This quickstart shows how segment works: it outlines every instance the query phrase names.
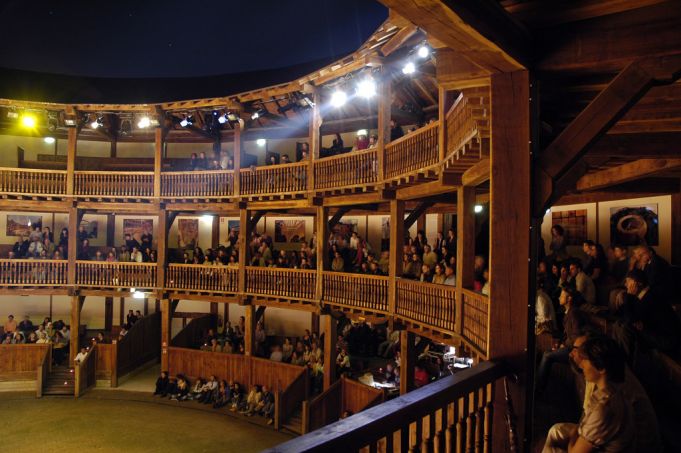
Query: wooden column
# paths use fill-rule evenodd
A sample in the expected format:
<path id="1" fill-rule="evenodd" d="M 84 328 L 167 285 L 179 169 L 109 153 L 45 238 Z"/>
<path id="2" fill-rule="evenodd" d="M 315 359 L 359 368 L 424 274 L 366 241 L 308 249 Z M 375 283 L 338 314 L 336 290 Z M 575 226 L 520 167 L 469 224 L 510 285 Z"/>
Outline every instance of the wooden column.
<path id="1" fill-rule="evenodd" d="M 255 307 L 252 305 L 246 305 L 244 314 L 245 320 L 244 345 L 245 355 L 249 356 L 255 354 L 256 349 L 255 338 L 254 338 L 256 323 Z"/>
<path id="2" fill-rule="evenodd" d="M 78 130 L 74 127 L 68 127 L 67 144 L 67 155 L 66 194 L 70 196 L 74 195 L 75 181 L 75 164 L 77 152 L 77 140 Z"/>
<path id="3" fill-rule="evenodd" d="M 419 231 L 423 231 L 425 237 L 426 229 L 426 216 L 425 212 L 420 216 L 418 217 L 416 222 L 417 228 L 417 232 Z"/>
<path id="4" fill-rule="evenodd" d="M 234 166 L 233 191 L 235 197 L 240 195 L 240 173 L 242 157 L 241 146 L 241 130 L 240 123 L 234 123 L 234 134 L 233 138 L 234 142 L 234 156 L 233 154 Z"/>
<path id="5" fill-rule="evenodd" d="M 325 391 L 327 389 L 336 381 L 336 356 L 337 334 L 337 322 L 330 314 L 324 314 L 320 316 L 321 327 L 324 338 L 323 387 Z"/>
<path id="6" fill-rule="evenodd" d="M 404 213 L 405 205 L 403 200 L 390 200 L 390 221 L 389 226 L 390 230 L 389 275 L 388 300 L 388 310 L 390 315 L 395 314 L 396 300 L 396 280 L 402 276 L 403 269 L 403 265 L 402 261 L 403 257 L 404 236 Z"/>
<path id="7" fill-rule="evenodd" d="M 240 217 L 240 226 L 238 244 L 239 249 L 238 286 L 238 292 L 242 295 L 245 291 L 245 280 L 246 268 L 248 261 L 248 249 L 250 238 L 250 232 L 248 227 L 249 219 L 248 211 L 244 208 L 239 209 Z"/>
<path id="8" fill-rule="evenodd" d="M 154 160 L 154 185 L 153 196 L 157 199 L 161 196 L 161 173 L 163 154 L 163 131 L 161 127 L 157 127 L 155 130 L 155 137 Z"/>
<path id="9" fill-rule="evenodd" d="M 525 381 L 529 357 L 527 352 L 528 336 L 529 274 L 531 204 L 530 175 L 530 112 L 529 79 L 527 70 L 510 73 L 496 74 L 491 77 L 492 84 L 490 210 L 490 308 L 489 312 L 488 355 L 490 359 L 504 359 L 520 377 L 520 385 L 512 385 L 511 395 L 517 416 L 519 437 L 522 443 L 525 432 L 526 393 L 532 384 Z M 509 451 L 507 429 L 504 421 L 505 405 L 503 388 L 498 384 L 495 399 L 493 432 L 494 451 Z"/>
<path id="10" fill-rule="evenodd" d="M 157 234 L 157 287 L 162 288 L 165 286 L 165 274 L 167 265 L 168 243 L 168 232 L 171 225 L 169 225 L 167 211 L 162 208 L 159 213 Z"/>
<path id="11" fill-rule="evenodd" d="M 105 297 L 105 326 L 104 330 L 109 333 L 112 331 L 113 323 L 113 297 Z"/>
<path id="12" fill-rule="evenodd" d="M 84 296 L 71 296 L 70 334 L 70 344 L 69 346 L 70 350 L 69 365 L 73 366 L 75 358 L 79 351 L 80 347 L 79 331 L 81 310 L 84 300 Z"/>
<path id="13" fill-rule="evenodd" d="M 310 328 L 311 332 L 315 332 L 320 333 L 320 315 L 316 313 L 311 313 L 311 326 Z"/>
<path id="14" fill-rule="evenodd" d="M 106 245 L 111 248 L 115 246 L 115 215 L 107 214 L 107 224 Z"/>
<path id="15" fill-rule="evenodd" d="M 220 244 L 219 229 L 219 224 L 220 220 L 219 216 L 212 216 L 212 221 L 211 242 L 211 246 L 214 251 L 218 251 L 216 249 Z"/>
<path id="16" fill-rule="evenodd" d="M 448 96 L 447 90 L 443 87 L 439 85 L 438 90 L 438 118 L 439 122 L 438 137 L 438 146 L 439 162 L 443 162 L 446 156 L 447 147 L 446 118 L 446 114 L 449 108 L 447 100 Z"/>
<path id="17" fill-rule="evenodd" d="M 69 209 L 69 216 L 68 233 L 69 237 L 68 244 L 68 264 L 67 283 L 70 285 L 76 285 L 76 262 L 78 247 L 78 229 L 81 217 L 78 209 L 74 207 Z"/>
<path id="18" fill-rule="evenodd" d="M 330 269 L 328 264 L 329 258 L 328 259 L 329 247 L 328 239 L 329 233 L 328 223 L 329 213 L 329 208 L 321 206 L 317 208 L 316 219 L 316 248 L 315 252 L 316 256 L 316 267 L 317 273 L 315 298 L 317 301 L 321 301 L 323 294 L 323 271 L 326 269 Z"/>
<path id="19" fill-rule="evenodd" d="M 168 348 L 170 347 L 172 334 L 172 321 L 171 304 L 169 299 L 165 298 L 160 300 L 161 310 L 161 370 L 167 371 L 169 368 L 169 359 Z"/>
<path id="20" fill-rule="evenodd" d="M 463 302 L 462 293 L 462 288 L 472 289 L 473 285 L 474 277 L 475 237 L 475 214 L 474 210 L 475 200 L 475 187 L 462 186 L 457 191 L 457 248 L 456 277 L 457 281 L 456 302 L 456 333 L 462 333 L 462 306 Z"/>
<path id="21" fill-rule="evenodd" d="M 378 108 L 378 136 L 377 157 L 378 179 L 380 181 L 384 180 L 385 174 L 384 158 L 385 154 L 385 147 L 390 141 L 390 127 L 392 99 L 391 86 L 391 77 L 389 73 L 382 70 L 382 75 L 381 80 L 378 84 L 377 88 Z"/>
<path id="22" fill-rule="evenodd" d="M 125 300 L 122 296 L 120 299 L 119 297 L 119 326 L 124 326 L 126 321 L 125 316 Z"/>
<path id="23" fill-rule="evenodd" d="M 314 190 L 315 186 L 314 175 L 314 162 L 319 159 L 321 143 L 320 129 L 322 122 L 320 110 L 321 97 L 318 89 L 314 88 L 312 94 L 314 105 L 310 111 L 309 130 L 309 157 L 307 179 L 307 185 L 310 190 Z"/>
<path id="24" fill-rule="evenodd" d="M 416 364 L 415 344 L 415 336 L 413 333 L 403 329 L 400 333 L 400 356 L 401 360 L 400 367 L 400 394 L 404 394 L 414 389 L 414 368 Z"/>
<path id="25" fill-rule="evenodd" d="M 672 194 L 672 205 L 671 209 L 672 213 L 672 235 L 671 246 L 672 252 L 671 263 L 677 266 L 681 266 L 681 192 Z M 681 180 L 680 185 L 681 187 Z"/>

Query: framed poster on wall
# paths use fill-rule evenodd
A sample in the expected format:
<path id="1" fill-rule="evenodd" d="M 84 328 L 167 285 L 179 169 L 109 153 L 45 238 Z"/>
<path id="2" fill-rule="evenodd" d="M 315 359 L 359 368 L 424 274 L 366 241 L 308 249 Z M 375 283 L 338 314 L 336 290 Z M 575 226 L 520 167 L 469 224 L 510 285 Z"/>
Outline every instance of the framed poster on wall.
<path id="1" fill-rule="evenodd" d="M 629 246 L 643 245 L 654 246 L 659 246 L 659 229 L 658 206 L 656 203 L 637 207 L 614 207 L 610 208 L 610 227 L 611 243 Z"/>

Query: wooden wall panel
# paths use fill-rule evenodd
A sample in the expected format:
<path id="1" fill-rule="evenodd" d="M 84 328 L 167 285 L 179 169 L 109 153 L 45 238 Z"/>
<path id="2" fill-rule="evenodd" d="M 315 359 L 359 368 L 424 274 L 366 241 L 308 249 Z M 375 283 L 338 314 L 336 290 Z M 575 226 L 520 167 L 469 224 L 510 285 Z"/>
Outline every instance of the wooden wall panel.
<path id="1" fill-rule="evenodd" d="M 342 411 L 350 410 L 353 413 L 357 413 L 365 409 L 369 406 L 383 401 L 383 391 L 363 384 L 359 382 L 347 379 L 343 379 L 343 404 Z"/>
<path id="2" fill-rule="evenodd" d="M 0 381 L 23 380 L 31 380 L 36 378 L 36 371 L 42 360 L 49 346 L 45 344 L 25 344 L 21 345 L 0 345 Z"/>

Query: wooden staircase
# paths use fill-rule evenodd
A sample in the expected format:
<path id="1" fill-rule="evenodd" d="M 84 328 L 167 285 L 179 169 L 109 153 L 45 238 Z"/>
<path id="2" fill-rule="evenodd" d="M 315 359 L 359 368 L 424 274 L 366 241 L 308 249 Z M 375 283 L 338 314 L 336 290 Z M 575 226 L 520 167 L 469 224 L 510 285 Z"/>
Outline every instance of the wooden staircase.
<path id="1" fill-rule="evenodd" d="M 63 365 L 58 366 L 54 366 L 48 375 L 46 381 L 43 385 L 43 396 L 69 396 L 73 397 L 75 394 L 75 374 L 73 369 Z"/>
<path id="2" fill-rule="evenodd" d="M 286 422 L 285 421 L 281 427 L 296 434 L 299 435 L 303 434 L 302 429 L 302 403 L 291 415 Z"/>

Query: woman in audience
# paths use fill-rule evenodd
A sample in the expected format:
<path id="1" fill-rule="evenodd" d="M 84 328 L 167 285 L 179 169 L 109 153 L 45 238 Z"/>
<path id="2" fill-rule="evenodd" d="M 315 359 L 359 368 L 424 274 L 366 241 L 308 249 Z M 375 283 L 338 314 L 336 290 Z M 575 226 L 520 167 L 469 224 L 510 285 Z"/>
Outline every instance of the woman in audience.
<path id="1" fill-rule="evenodd" d="M 262 398 L 263 393 L 261 385 L 255 385 L 251 390 L 248 395 L 246 401 L 246 405 L 242 413 L 248 416 L 253 416 Z"/>
<path id="2" fill-rule="evenodd" d="M 218 387 L 217 394 L 214 400 L 213 405 L 214 409 L 220 408 L 226 406 L 229 402 L 231 398 L 231 391 L 230 387 L 225 380 L 221 380 Z"/>
<path id="3" fill-rule="evenodd" d="M 434 274 L 432 278 L 432 283 L 437 284 L 445 284 L 445 281 L 446 277 L 442 265 L 438 263 L 438 264 L 435 265 L 435 269 Z"/>
<path id="4" fill-rule="evenodd" d="M 282 360 L 285 362 L 290 362 L 292 354 L 293 354 L 293 346 L 290 339 L 289 337 L 285 338 L 284 343 L 282 347 Z"/>
<path id="5" fill-rule="evenodd" d="M 232 388 L 231 395 L 230 407 L 230 411 L 235 412 L 239 409 L 242 404 L 243 400 L 243 391 L 238 383 L 234 383 Z"/>
<path id="6" fill-rule="evenodd" d="M 189 392 L 189 383 L 186 377 L 182 375 L 177 375 L 177 381 L 176 386 L 173 393 L 169 396 L 171 400 L 182 401 L 187 400 Z"/>

